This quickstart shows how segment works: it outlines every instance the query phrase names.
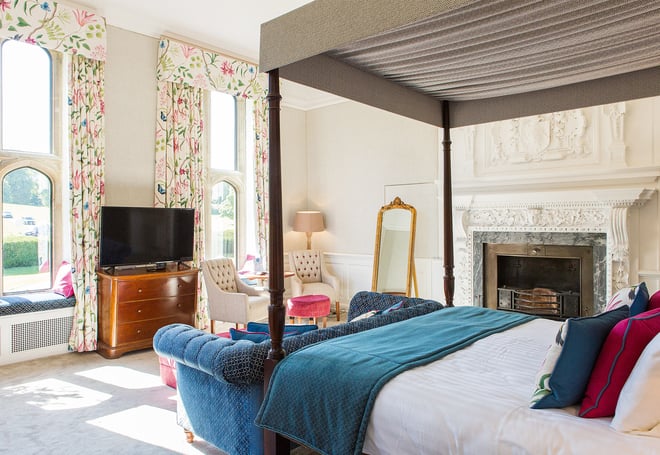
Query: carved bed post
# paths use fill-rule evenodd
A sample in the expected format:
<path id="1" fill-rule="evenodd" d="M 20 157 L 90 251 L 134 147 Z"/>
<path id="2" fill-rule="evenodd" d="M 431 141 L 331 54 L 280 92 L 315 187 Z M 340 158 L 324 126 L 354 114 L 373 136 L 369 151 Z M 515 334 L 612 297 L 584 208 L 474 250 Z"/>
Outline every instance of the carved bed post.
<path id="1" fill-rule="evenodd" d="M 283 256 L 282 207 L 281 180 L 280 113 L 279 70 L 275 69 L 268 73 L 269 77 L 269 92 L 267 96 L 269 117 L 268 121 L 269 131 L 269 254 L 268 258 L 270 303 L 269 310 L 269 326 L 271 337 L 271 348 L 268 354 L 268 359 L 276 361 L 281 360 L 285 354 L 282 346 L 283 330 L 285 315 L 283 303 L 284 283 Z"/>
<path id="2" fill-rule="evenodd" d="M 443 187 L 444 241 L 444 291 L 447 306 L 453 306 L 455 279 L 453 273 L 454 268 L 453 239 L 453 220 L 452 213 L 453 209 L 452 196 L 451 155 L 450 124 L 449 111 L 449 101 L 442 101 L 443 153 Z"/>
<path id="3" fill-rule="evenodd" d="M 279 70 L 275 69 L 268 72 L 269 80 L 268 105 L 269 149 L 269 250 L 268 258 L 270 302 L 269 309 L 269 329 L 271 336 L 271 346 L 264 364 L 264 393 L 267 389 L 276 363 L 284 358 L 285 352 L 282 345 L 285 317 L 285 310 L 283 304 L 284 285 L 282 209 L 281 176 L 280 112 Z M 268 430 L 264 430 L 264 453 L 268 455 L 284 454 L 289 452 L 288 440 Z"/>

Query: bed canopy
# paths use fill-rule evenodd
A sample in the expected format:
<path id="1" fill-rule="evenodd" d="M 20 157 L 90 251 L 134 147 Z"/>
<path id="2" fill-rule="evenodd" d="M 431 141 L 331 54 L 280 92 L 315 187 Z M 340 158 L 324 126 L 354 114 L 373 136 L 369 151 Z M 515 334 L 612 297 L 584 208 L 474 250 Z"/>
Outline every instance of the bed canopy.
<path id="1" fill-rule="evenodd" d="M 272 346 L 269 358 L 273 364 L 284 356 L 281 343 L 285 315 L 282 300 L 284 290 L 280 150 L 279 77 L 443 128 L 444 188 L 444 287 L 447 305 L 453 302 L 453 249 L 450 145 L 449 128 L 660 95 L 660 0 L 544 0 L 317 0 L 261 25 L 260 70 L 269 73 L 270 177 L 270 238 L 269 249 L 271 306 L 269 312 Z"/>

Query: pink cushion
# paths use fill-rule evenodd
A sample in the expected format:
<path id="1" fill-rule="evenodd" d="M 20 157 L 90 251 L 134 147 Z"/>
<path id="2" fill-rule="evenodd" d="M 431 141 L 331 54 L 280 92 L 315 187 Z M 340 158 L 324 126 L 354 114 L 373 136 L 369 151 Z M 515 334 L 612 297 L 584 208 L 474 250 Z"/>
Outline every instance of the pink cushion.
<path id="1" fill-rule="evenodd" d="M 291 317 L 305 317 L 309 318 L 326 316 L 330 311 L 330 299 L 324 295 L 303 295 L 305 296 L 292 297 L 287 304 L 287 315 Z"/>
<path id="2" fill-rule="evenodd" d="M 660 308 L 660 290 L 658 291 L 657 291 L 651 296 L 649 300 L 647 309 L 650 310 Z"/>
<path id="3" fill-rule="evenodd" d="M 581 407 L 579 415 L 583 417 L 606 417 L 614 415 L 618 399 L 622 389 L 640 355 L 646 346 L 660 331 L 660 307 L 623 320 L 616 324 L 606 339 L 600 352 L 589 381 Z"/>
<path id="4" fill-rule="evenodd" d="M 71 267 L 69 263 L 63 260 L 59 268 L 52 288 L 52 292 L 59 294 L 67 298 L 74 296 L 74 291 L 72 281 Z"/>

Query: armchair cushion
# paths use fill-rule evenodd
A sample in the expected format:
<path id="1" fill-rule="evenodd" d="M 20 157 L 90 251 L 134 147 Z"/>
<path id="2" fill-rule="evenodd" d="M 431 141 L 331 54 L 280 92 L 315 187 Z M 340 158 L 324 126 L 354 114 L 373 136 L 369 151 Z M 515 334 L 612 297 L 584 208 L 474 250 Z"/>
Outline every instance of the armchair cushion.
<path id="1" fill-rule="evenodd" d="M 204 274 L 205 278 L 214 282 L 221 289 L 226 292 L 232 292 L 234 293 L 238 291 L 235 277 L 236 273 L 233 264 L 230 259 L 220 259 L 216 260 L 204 261 Z"/>
<path id="2" fill-rule="evenodd" d="M 302 250 L 300 251 L 292 251 L 290 254 L 292 265 L 297 277 L 304 283 L 313 283 L 322 281 L 322 272 L 321 270 L 322 256 L 320 251 L 312 250 Z"/>
<path id="3" fill-rule="evenodd" d="M 208 296 L 209 317 L 213 320 L 245 324 L 252 320 L 258 320 L 266 318 L 268 313 L 269 296 L 262 292 L 242 282 L 235 270 L 232 259 L 220 258 L 202 262 L 202 270 L 204 278 L 204 282 Z"/>

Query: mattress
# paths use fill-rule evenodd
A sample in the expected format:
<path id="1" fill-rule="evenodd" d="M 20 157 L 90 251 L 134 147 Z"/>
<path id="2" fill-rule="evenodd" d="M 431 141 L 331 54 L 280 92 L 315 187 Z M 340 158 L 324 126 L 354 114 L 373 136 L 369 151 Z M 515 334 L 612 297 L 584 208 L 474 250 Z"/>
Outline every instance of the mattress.
<path id="1" fill-rule="evenodd" d="M 660 439 L 616 432 L 609 426 L 610 418 L 586 419 L 577 417 L 577 407 L 545 410 L 529 409 L 529 401 L 534 389 L 535 376 L 559 327 L 559 322 L 543 319 L 537 319 L 520 326 L 485 338 L 462 350 L 430 364 L 407 371 L 389 381 L 380 392 L 374 405 L 367 431 L 363 452 L 370 455 L 403 454 L 538 454 L 654 454 L 660 454 Z"/>

